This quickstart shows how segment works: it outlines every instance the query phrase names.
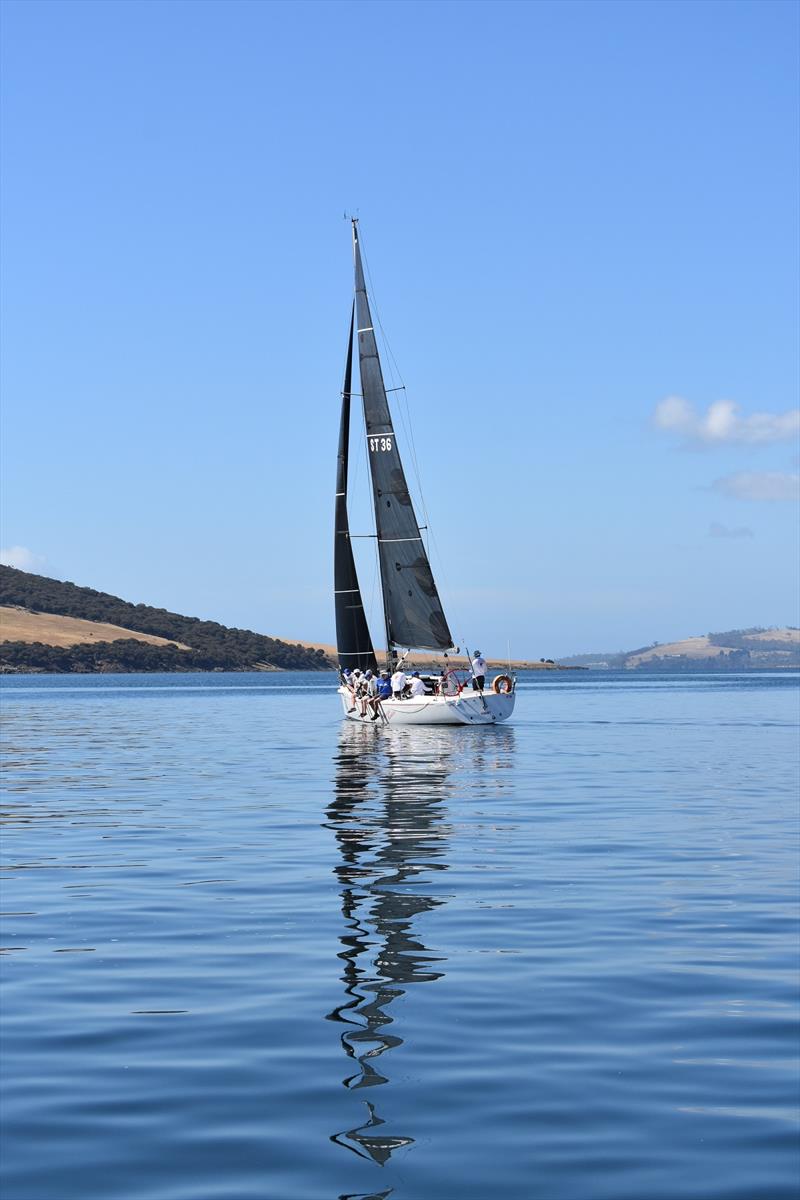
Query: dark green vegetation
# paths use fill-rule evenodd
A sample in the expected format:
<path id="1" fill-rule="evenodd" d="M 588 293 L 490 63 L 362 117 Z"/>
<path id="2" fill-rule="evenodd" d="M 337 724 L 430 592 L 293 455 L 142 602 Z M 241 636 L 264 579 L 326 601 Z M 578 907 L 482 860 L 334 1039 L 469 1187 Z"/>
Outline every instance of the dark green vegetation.
<path id="1" fill-rule="evenodd" d="M 762 653 L 777 652 L 785 652 L 794 649 L 795 657 L 800 649 L 800 645 L 796 641 L 793 646 L 787 644 L 786 639 L 759 636 L 757 640 L 753 640 L 754 635 L 764 635 L 770 631 L 757 627 L 751 629 L 731 631 L 722 634 L 716 633 L 708 633 L 708 639 L 711 645 L 724 647 L 732 651 L 741 650 L 751 653 L 755 650 Z"/>
<path id="2" fill-rule="evenodd" d="M 142 604 L 135 605 L 105 593 L 0 565 L 0 605 L 17 606 L 33 611 L 111 623 L 136 632 L 158 636 L 190 646 L 191 650 L 181 650 L 174 646 L 156 646 L 130 639 L 63 647 L 21 642 L 0 642 L 0 668 L 16 671 L 86 672 L 107 671 L 186 671 L 276 669 L 323 670 L 331 666 L 323 652 L 244 630 L 229 628 L 215 622 L 198 620 Z"/>

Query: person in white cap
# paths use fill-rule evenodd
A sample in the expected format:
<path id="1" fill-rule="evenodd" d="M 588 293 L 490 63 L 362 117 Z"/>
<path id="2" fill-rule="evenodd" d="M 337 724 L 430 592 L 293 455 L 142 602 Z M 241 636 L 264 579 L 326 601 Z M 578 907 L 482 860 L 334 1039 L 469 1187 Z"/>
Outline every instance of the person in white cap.
<path id="1" fill-rule="evenodd" d="M 364 676 L 360 669 L 356 668 L 353 672 L 352 677 L 354 700 L 354 705 L 358 703 L 361 709 L 361 715 L 365 716 L 365 707 L 364 694 L 365 690 L 364 681 Z"/>
<path id="2" fill-rule="evenodd" d="M 481 655 L 480 651 L 476 650 L 472 661 L 473 689 L 482 692 L 484 688 L 487 665 L 486 661 Z"/>

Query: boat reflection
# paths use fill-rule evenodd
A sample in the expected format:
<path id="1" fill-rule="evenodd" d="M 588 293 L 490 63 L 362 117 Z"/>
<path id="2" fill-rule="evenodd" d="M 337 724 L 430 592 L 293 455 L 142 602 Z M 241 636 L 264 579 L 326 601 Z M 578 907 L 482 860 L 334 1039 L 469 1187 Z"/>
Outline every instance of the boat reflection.
<path id="1" fill-rule="evenodd" d="M 351 1066 L 342 1083 L 348 1090 L 373 1089 L 389 1082 L 386 1055 L 404 1042 L 389 1008 L 411 985 L 443 978 L 446 959 L 425 947 L 415 928 L 418 918 L 446 903 L 446 855 L 455 832 L 448 818 L 455 803 L 499 799 L 510 782 L 515 736 L 513 727 L 414 728 L 377 729 L 343 722 L 335 755 L 333 798 L 327 810 L 327 825 L 335 834 L 340 857 L 334 869 L 338 880 L 345 928 L 339 939 L 345 1000 L 326 1017 L 345 1026 L 340 1042 Z M 372 1091 L 361 1123 L 331 1136 L 332 1141 L 383 1167 L 396 1149 L 413 1144 L 414 1137 L 391 1134 L 377 1108 L 377 1094 Z M 390 1192 L 358 1193 L 339 1200 L 383 1200 Z"/>
<path id="2" fill-rule="evenodd" d="M 384 1056 L 404 1041 L 392 1028 L 394 1020 L 388 1009 L 409 986 L 442 978 L 444 959 L 428 950 L 414 933 L 415 919 L 445 903 L 438 876 L 448 868 L 444 858 L 450 832 L 444 804 L 451 788 L 451 759 L 456 747 L 451 730 L 432 727 L 384 731 L 343 723 L 336 755 L 334 797 L 327 811 L 328 826 L 334 830 L 341 858 L 336 867 L 346 931 L 341 935 L 345 999 L 327 1018 L 345 1025 L 340 1042 L 353 1067 L 342 1083 L 350 1090 L 373 1088 L 388 1082 Z M 394 1151 L 415 1139 L 377 1131 L 384 1123 L 373 1101 L 366 1101 L 366 1118 L 361 1124 L 332 1136 L 333 1141 L 383 1166 Z"/>

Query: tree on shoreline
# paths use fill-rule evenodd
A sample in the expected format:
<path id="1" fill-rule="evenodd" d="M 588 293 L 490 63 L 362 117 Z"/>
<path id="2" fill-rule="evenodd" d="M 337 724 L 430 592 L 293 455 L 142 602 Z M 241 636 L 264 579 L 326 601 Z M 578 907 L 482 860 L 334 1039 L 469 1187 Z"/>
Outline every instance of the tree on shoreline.
<path id="1" fill-rule="evenodd" d="M 281 669 L 324 670 L 332 667 L 324 652 L 248 631 L 226 627 L 218 623 L 184 616 L 141 604 L 134 605 L 108 594 L 0 565 L 0 605 L 19 606 L 31 611 L 103 622 L 189 646 L 190 650 L 179 650 L 176 645 L 160 646 L 124 638 L 109 642 L 56 647 L 40 643 L 0 642 L 0 666 L 16 671 L 26 669 L 64 671 L 163 671 L 244 670 L 271 667 Z"/>

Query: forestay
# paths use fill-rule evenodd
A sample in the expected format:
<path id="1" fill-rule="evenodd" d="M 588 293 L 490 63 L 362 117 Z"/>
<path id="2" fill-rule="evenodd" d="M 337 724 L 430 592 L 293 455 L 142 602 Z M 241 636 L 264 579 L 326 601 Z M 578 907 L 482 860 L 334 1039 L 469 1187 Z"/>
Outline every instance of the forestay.
<path id="1" fill-rule="evenodd" d="M 389 646 L 442 650 L 450 648 L 453 642 L 443 611 L 409 493 L 387 400 L 363 273 L 357 227 L 354 221 L 353 226 L 356 287 L 356 311 L 360 372 L 366 428 L 367 444 L 374 498 L 380 567 Z"/>

